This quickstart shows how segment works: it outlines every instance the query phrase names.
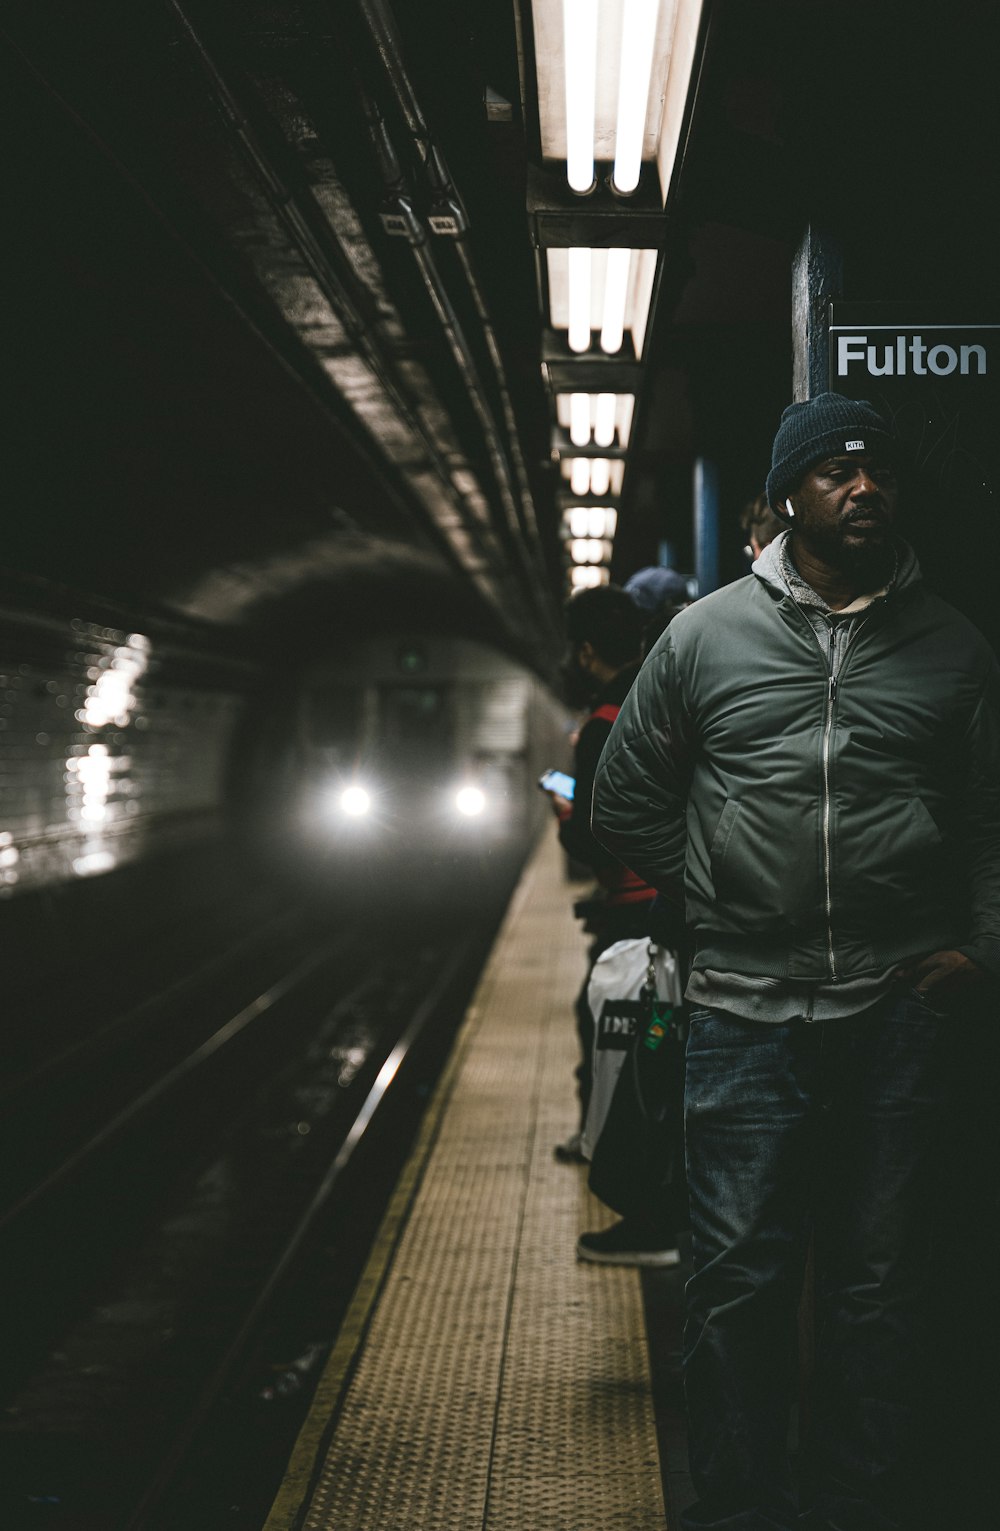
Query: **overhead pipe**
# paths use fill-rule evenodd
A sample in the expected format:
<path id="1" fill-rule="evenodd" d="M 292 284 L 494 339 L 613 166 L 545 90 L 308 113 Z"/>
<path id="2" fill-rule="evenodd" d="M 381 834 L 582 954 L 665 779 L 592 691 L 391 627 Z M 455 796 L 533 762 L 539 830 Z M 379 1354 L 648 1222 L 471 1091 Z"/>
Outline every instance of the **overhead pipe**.
<path id="1" fill-rule="evenodd" d="M 387 210 L 384 220 L 392 230 L 406 237 L 482 431 L 495 484 L 504 509 L 506 525 L 515 554 L 522 567 L 537 608 L 551 626 L 551 608 L 539 589 L 537 572 L 533 567 L 511 486 L 510 469 L 491 408 L 485 395 L 472 350 L 428 241 L 422 221 L 413 213 L 413 202 L 385 122 L 376 104 L 364 93 L 365 111 L 387 195 Z M 454 212 L 440 212 L 440 217 L 464 216 L 459 204 L 453 202 Z"/>
<path id="2" fill-rule="evenodd" d="M 436 231 L 449 234 L 454 238 L 461 267 L 480 323 L 492 365 L 510 451 L 510 465 L 504 461 L 511 493 L 516 493 L 520 531 L 527 538 L 534 558 L 544 578 L 544 561 L 536 513 L 519 440 L 517 423 L 496 335 L 467 240 L 468 219 L 441 152 L 434 140 L 404 62 L 394 17 L 386 0 L 356 0 L 357 8 L 367 28 L 382 67 L 428 179 L 435 205 L 455 210 L 452 227 L 438 227 Z M 480 386 L 476 388 L 491 419 L 492 435 L 498 436 L 492 412 Z M 430 222 L 436 225 L 433 207 Z"/>
<path id="3" fill-rule="evenodd" d="M 387 196 L 386 228 L 405 237 L 448 344 L 482 434 L 495 486 L 498 492 L 511 545 L 524 574 L 534 604 L 549 627 L 553 624 L 550 606 L 539 587 L 539 576 L 525 542 L 525 532 L 511 488 L 510 467 L 469 341 L 430 246 L 423 221 L 413 214 L 413 202 L 386 122 L 369 94 L 363 91 L 364 106 Z M 464 209 L 454 196 L 446 202 L 436 201 L 440 221 L 464 226 Z M 432 145 L 428 146 L 426 164 L 436 155 Z"/>
<path id="4" fill-rule="evenodd" d="M 419 411 L 374 339 L 353 295 L 334 269 L 327 254 L 297 202 L 296 197 L 259 144 L 253 128 L 197 30 L 179 0 L 166 0 L 206 73 L 227 126 L 263 184 L 275 212 L 299 250 L 312 275 L 358 351 L 408 427 L 416 434 L 471 536 L 479 543 L 493 530 L 455 488 L 451 478 L 451 467 L 421 418 Z M 465 568 L 490 600 L 496 599 L 488 584 L 476 571 Z M 445 531 L 435 526 L 453 558 L 459 558 Z M 330 229 L 346 271 L 351 272 L 350 263 Z"/>

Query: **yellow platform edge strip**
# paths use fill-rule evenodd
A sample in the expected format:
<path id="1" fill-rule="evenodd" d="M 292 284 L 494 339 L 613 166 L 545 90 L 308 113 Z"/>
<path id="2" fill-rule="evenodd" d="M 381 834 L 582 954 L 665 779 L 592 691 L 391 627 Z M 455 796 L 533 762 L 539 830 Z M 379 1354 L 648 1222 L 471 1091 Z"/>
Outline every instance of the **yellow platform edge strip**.
<path id="1" fill-rule="evenodd" d="M 340 1403 L 394 1253 L 413 1206 L 420 1182 L 438 1135 L 440 1125 L 483 1011 L 477 999 L 491 971 L 494 955 L 507 928 L 517 916 L 534 876 L 531 857 L 516 889 L 474 997 L 467 1010 L 447 1064 L 425 1112 L 417 1140 L 403 1168 L 335 1342 L 318 1383 L 310 1409 L 294 1445 L 285 1474 L 262 1531 L 292 1531 L 302 1511 L 314 1479 L 320 1454 L 325 1449 L 331 1420 Z"/>

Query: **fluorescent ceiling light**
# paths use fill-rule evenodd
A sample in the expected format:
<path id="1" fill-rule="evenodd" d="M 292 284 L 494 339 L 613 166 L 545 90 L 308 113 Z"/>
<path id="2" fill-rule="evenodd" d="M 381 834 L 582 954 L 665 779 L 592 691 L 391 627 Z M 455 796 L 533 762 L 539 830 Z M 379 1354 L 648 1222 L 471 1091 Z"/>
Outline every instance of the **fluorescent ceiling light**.
<path id="1" fill-rule="evenodd" d="M 597 59 L 598 0 L 563 0 L 563 39 L 566 116 L 567 176 L 570 186 L 577 192 L 584 193 L 590 190 L 594 181 L 594 144 Z"/>
<path id="2" fill-rule="evenodd" d="M 583 393 L 575 393 L 571 395 L 570 412 L 570 436 L 574 445 L 581 447 L 589 444 L 591 432 L 591 418 L 590 395 Z"/>
<path id="3" fill-rule="evenodd" d="M 590 466 L 590 493 L 600 496 L 607 494 L 610 484 L 610 462 L 606 459 L 594 459 Z"/>
<path id="4" fill-rule="evenodd" d="M 618 0 L 595 7 L 594 0 L 532 0 L 537 96 L 542 158 L 551 163 L 565 161 L 570 185 L 579 192 L 587 192 L 594 181 L 594 162 L 615 162 L 614 183 L 625 193 L 638 181 L 636 160 L 656 163 L 661 194 L 665 203 L 674 169 L 686 102 L 690 89 L 703 3 L 693 0 Z M 588 149 L 578 148 L 569 141 L 582 124 L 588 115 L 592 123 Z"/>
<path id="5" fill-rule="evenodd" d="M 595 415 L 594 440 L 598 446 L 607 447 L 612 445 L 615 434 L 617 397 L 611 393 L 604 393 L 597 396 Z"/>
<path id="6" fill-rule="evenodd" d="M 591 251 L 586 248 L 573 247 L 568 250 L 568 344 L 575 353 L 589 349 L 591 332 Z"/>
<path id="7" fill-rule="evenodd" d="M 603 317 L 600 341 L 602 350 L 609 355 L 621 349 L 624 331 L 632 250 L 620 248 L 609 249 L 604 289 Z"/>
<path id="8" fill-rule="evenodd" d="M 602 538 L 592 538 L 574 539 L 570 545 L 570 551 L 573 562 L 577 564 L 601 564 L 611 557 L 611 545 Z"/>
<path id="9" fill-rule="evenodd" d="M 617 512 L 611 507 L 572 506 L 563 515 L 572 539 L 600 538 L 605 539 L 613 538 L 617 523 Z"/>
<path id="10" fill-rule="evenodd" d="M 607 583 L 609 579 L 609 572 L 606 568 L 592 565 L 578 565 L 571 568 L 571 584 L 573 589 L 595 587 Z"/>
<path id="11" fill-rule="evenodd" d="M 591 483 L 591 468 L 590 461 L 586 458 L 574 458 L 571 462 L 570 485 L 573 494 L 582 496 L 590 493 Z"/>
<path id="12" fill-rule="evenodd" d="M 568 330 L 573 318 L 579 330 L 569 342 L 574 350 L 586 349 L 592 330 L 603 330 L 602 347 L 609 354 L 616 354 L 612 347 L 619 325 L 631 334 L 636 357 L 641 358 L 650 311 L 659 251 L 652 248 L 605 250 L 570 250 L 549 246 L 545 251 L 550 325 L 554 330 Z"/>
<path id="13" fill-rule="evenodd" d="M 617 191 L 630 194 L 638 185 L 642 163 L 650 80 L 659 7 L 659 0 L 625 0 L 621 48 L 613 181 Z"/>

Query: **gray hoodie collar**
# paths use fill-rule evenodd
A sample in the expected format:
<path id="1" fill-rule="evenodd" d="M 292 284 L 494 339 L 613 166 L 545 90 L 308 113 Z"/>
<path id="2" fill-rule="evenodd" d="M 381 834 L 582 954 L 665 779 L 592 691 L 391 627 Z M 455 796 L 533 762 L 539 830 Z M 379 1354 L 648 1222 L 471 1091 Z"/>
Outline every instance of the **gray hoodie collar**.
<path id="1" fill-rule="evenodd" d="M 762 551 L 760 556 L 752 565 L 752 572 L 764 583 L 803 604 L 814 605 L 823 611 L 831 610 L 822 599 L 797 573 L 791 560 L 788 544 L 790 533 L 787 529 L 780 533 Z M 872 597 L 907 588 L 922 578 L 917 558 L 909 544 L 899 537 L 893 537 L 893 543 L 896 560 L 894 572 L 885 590 L 872 593 Z"/>

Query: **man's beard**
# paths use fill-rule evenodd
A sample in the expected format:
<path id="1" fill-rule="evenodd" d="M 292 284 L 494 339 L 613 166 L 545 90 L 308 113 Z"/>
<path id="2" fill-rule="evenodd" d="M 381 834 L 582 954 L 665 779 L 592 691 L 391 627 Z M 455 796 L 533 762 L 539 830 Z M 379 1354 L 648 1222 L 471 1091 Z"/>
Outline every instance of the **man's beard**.
<path id="1" fill-rule="evenodd" d="M 849 542 L 843 537 L 851 523 L 846 523 L 818 537 L 814 528 L 811 534 L 812 545 L 831 567 L 839 570 L 865 593 L 879 588 L 887 582 L 894 566 L 895 557 L 892 534 L 887 523 L 883 537 L 875 539 L 859 538 Z"/>
<path id="2" fill-rule="evenodd" d="M 840 568 L 862 587 L 865 592 L 881 588 L 889 580 L 894 562 L 894 553 L 891 536 L 887 533 L 885 537 L 872 542 L 839 543 L 837 561 Z"/>

